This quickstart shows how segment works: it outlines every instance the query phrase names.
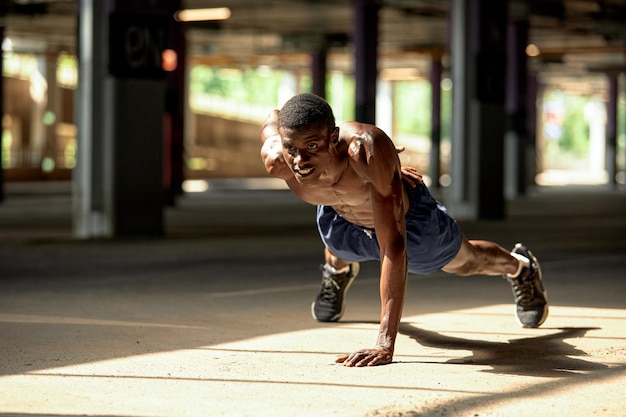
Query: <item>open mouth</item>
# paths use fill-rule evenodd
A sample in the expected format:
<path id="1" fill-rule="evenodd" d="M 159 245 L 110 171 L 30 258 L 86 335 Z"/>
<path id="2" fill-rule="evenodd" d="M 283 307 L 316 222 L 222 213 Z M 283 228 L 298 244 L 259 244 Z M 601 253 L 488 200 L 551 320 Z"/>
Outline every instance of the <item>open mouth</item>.
<path id="1" fill-rule="evenodd" d="M 316 169 L 312 167 L 310 168 L 303 168 L 296 166 L 294 166 L 294 172 L 301 176 L 306 176 L 311 173 Z"/>

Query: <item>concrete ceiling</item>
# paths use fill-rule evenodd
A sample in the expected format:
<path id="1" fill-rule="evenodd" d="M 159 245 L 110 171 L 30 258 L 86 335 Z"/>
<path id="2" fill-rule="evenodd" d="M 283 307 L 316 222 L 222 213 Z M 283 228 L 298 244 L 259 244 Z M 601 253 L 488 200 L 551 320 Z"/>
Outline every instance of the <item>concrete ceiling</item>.
<path id="1" fill-rule="evenodd" d="M 254 66 L 263 64 L 288 68 L 309 68 L 308 53 L 321 45 L 329 45 L 329 69 L 351 71 L 352 60 L 350 43 L 353 5 L 351 0 L 210 0 L 184 0 L 185 8 L 229 7 L 233 14 L 227 21 L 188 24 L 189 57 L 192 61 L 218 65 Z M 537 45 L 541 54 L 531 60 L 531 65 L 546 76 L 558 77 L 559 82 L 579 84 L 581 75 L 592 77 L 600 71 L 609 69 L 625 71 L 626 63 L 626 0 L 510 0 L 510 17 L 527 16 L 530 24 L 530 42 Z M 448 40 L 448 0 L 382 0 L 380 31 L 380 68 L 415 67 L 426 73 L 430 54 L 446 55 Z M 4 0 L 6 36 L 12 39 L 16 49 L 46 51 L 75 50 L 76 0 Z"/>

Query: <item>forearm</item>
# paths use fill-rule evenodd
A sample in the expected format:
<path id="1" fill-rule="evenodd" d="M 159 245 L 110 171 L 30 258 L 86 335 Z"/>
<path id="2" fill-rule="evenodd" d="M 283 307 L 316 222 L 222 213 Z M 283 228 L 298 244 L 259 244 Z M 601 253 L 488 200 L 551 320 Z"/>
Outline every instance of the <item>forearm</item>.
<path id="1" fill-rule="evenodd" d="M 404 255 L 394 261 L 385 256 L 381 263 L 381 273 L 380 288 L 381 306 L 380 325 L 377 346 L 387 349 L 393 354 L 396 338 L 399 328 L 404 301 L 406 286 L 407 272 L 406 255 Z"/>
<path id="2" fill-rule="evenodd" d="M 280 137 L 278 129 L 278 114 L 279 114 L 278 110 L 273 110 L 268 116 L 265 121 L 261 129 L 261 142 L 264 143 L 269 139 L 272 138 Z"/>
<path id="3" fill-rule="evenodd" d="M 282 152 L 282 143 L 278 127 L 278 111 L 274 110 L 268 117 L 264 123 L 261 130 L 261 140 L 262 144 L 261 151 L 261 157 L 267 172 L 271 175 L 278 178 L 286 180 L 292 177 L 291 172 L 285 162 Z"/>

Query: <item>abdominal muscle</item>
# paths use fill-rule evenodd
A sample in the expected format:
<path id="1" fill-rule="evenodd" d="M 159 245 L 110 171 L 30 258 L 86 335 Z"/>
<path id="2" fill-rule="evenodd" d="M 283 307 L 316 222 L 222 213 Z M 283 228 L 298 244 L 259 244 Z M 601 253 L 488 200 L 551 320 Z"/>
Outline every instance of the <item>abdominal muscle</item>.
<path id="1" fill-rule="evenodd" d="M 371 193 L 370 184 L 362 182 L 339 183 L 332 186 L 302 185 L 295 180 L 286 182 L 294 194 L 307 203 L 315 205 L 322 205 L 331 207 L 346 220 L 361 227 L 374 228 L 374 219 L 371 198 Z"/>

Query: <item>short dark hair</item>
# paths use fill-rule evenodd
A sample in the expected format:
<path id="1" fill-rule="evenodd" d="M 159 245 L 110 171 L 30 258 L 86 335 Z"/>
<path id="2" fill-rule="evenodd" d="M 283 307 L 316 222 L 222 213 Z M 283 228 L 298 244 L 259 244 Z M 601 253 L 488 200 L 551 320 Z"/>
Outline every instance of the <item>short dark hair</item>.
<path id="1" fill-rule="evenodd" d="M 300 128 L 316 124 L 327 125 L 330 131 L 335 128 L 335 119 L 330 105 L 322 98 L 316 95 L 307 93 L 294 96 L 285 103 L 279 113 L 278 122 L 278 126 L 283 128 L 296 130 Z"/>

